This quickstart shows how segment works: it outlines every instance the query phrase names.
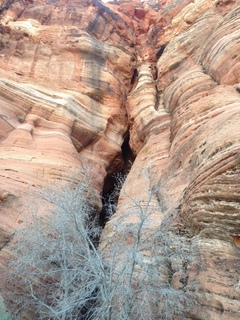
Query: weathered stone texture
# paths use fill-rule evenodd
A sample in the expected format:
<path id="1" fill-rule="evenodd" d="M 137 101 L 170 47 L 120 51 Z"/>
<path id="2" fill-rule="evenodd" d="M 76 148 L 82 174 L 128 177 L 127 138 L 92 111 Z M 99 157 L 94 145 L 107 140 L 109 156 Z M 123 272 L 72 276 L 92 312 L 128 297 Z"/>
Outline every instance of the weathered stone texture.
<path id="1" fill-rule="evenodd" d="M 138 83 L 128 97 L 128 111 L 130 123 L 130 144 L 133 151 L 137 156 L 120 195 L 118 210 L 105 229 L 106 237 L 127 212 L 128 203 L 132 200 L 146 202 L 149 197 L 148 191 L 155 185 L 159 186 L 158 193 L 150 199 L 154 207 L 158 205 L 159 213 L 152 215 L 155 224 L 146 225 L 146 233 L 160 225 L 172 225 L 184 235 L 191 238 L 194 261 L 189 270 L 188 286 L 197 291 L 198 300 L 205 306 L 196 309 L 188 316 L 194 319 L 235 319 L 239 317 L 240 307 L 238 295 L 239 270 L 240 266 L 239 251 L 234 240 L 239 234 L 239 202 L 240 164 L 239 160 L 240 134 L 239 76 L 237 72 L 239 60 L 239 3 L 231 2 L 222 3 L 204 2 L 187 5 L 172 21 L 172 25 L 176 23 L 168 43 L 157 62 L 157 81 L 153 79 L 151 67 L 148 62 L 141 64 L 138 69 Z M 192 12 L 187 26 L 184 18 L 191 8 Z M 129 213 L 129 220 L 124 222 L 131 224 L 134 217 Z M 165 37 L 169 37 L 170 31 L 166 30 Z M 194 266 L 201 265 L 200 269 Z"/>
<path id="2" fill-rule="evenodd" d="M 240 0 L 150 1 L 122 1 L 103 3 L 97 0 L 21 1 L 0 1 L 0 167 L 1 188 L 0 193 L 0 245 L 4 246 L 21 220 L 20 212 L 25 209 L 20 197 L 28 195 L 29 188 L 40 188 L 55 181 L 81 180 L 80 172 L 83 164 L 94 169 L 93 186 L 97 192 L 95 206 L 97 213 L 101 211 L 101 196 L 107 177 L 123 168 L 122 145 L 128 133 L 130 148 L 136 158 L 120 194 L 117 211 L 107 224 L 102 237 L 102 249 L 106 244 L 106 239 L 113 235 L 115 224 L 125 216 L 124 223 L 131 224 L 135 216 L 127 216 L 131 206 L 131 199 L 145 203 L 149 198 L 149 189 L 158 190 L 151 199 L 151 205 L 158 208 L 146 226 L 146 233 L 162 224 L 190 240 L 194 259 L 188 270 L 188 285 L 195 290 L 201 306 L 188 315 L 188 319 L 240 319 L 240 313 L 240 255 L 239 248 L 240 222 Z M 2 252 L 2 258 L 7 252 L 6 247 Z"/>

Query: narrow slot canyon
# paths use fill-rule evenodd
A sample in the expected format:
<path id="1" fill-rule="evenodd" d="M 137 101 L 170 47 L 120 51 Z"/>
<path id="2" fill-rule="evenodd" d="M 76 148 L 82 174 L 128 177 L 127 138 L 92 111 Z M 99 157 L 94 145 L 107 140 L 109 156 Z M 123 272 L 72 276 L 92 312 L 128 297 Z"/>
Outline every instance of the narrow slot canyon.
<path id="1" fill-rule="evenodd" d="M 106 177 L 103 188 L 102 197 L 102 201 L 103 205 L 99 217 L 99 222 L 102 227 L 104 227 L 106 223 L 111 217 L 115 212 L 117 205 L 120 191 L 125 179 L 130 171 L 135 159 L 135 157 L 133 154 L 129 145 L 129 135 L 127 135 L 122 145 L 122 152 L 123 166 L 120 172 L 114 173 Z"/>

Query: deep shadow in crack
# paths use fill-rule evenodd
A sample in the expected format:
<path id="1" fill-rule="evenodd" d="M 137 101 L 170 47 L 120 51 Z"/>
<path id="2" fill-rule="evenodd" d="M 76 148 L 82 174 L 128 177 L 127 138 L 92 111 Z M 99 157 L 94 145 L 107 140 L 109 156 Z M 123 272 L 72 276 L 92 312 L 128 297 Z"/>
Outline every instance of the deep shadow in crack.
<path id="1" fill-rule="evenodd" d="M 136 157 L 133 154 L 129 145 L 129 135 L 127 135 L 123 143 L 122 148 L 122 156 L 124 163 L 122 170 L 119 172 L 114 173 L 107 176 L 104 183 L 102 198 L 103 209 L 102 210 L 99 217 L 99 224 L 103 228 L 109 219 L 115 212 L 121 187 L 126 177 L 130 171 L 134 161 Z"/>

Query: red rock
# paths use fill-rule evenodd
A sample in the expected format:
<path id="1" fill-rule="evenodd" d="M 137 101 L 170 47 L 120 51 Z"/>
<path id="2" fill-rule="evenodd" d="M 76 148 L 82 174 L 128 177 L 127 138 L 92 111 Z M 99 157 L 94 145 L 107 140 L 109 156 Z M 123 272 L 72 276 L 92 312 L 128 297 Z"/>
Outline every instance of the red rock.
<path id="1" fill-rule="evenodd" d="M 147 12 L 143 9 L 139 8 L 135 8 L 135 16 L 140 19 L 143 19 L 145 17 L 146 13 Z"/>
<path id="2" fill-rule="evenodd" d="M 124 3 L 120 5 L 119 4 L 119 9 L 118 9 L 119 11 L 124 13 L 126 16 L 133 17 L 135 12 L 134 6 L 130 3 Z"/>
<path id="3" fill-rule="evenodd" d="M 240 87 L 239 1 L 207 1 L 202 0 L 131 2 L 123 1 L 104 3 L 97 1 L 73 0 L 37 1 L 16 1 L 7 9 L 5 0 L 1 2 L 0 45 L 0 173 L 1 179 L 0 202 L 0 260 L 2 269 L 10 254 L 6 245 L 22 220 L 19 209 L 24 210 L 23 198 L 29 197 L 29 189 L 43 188 L 50 183 L 61 180 L 81 181 L 82 176 L 80 172 L 83 164 L 91 165 L 92 186 L 96 192 L 93 205 L 97 215 L 101 210 L 101 195 L 112 174 L 121 170 L 128 155 L 122 155 L 122 144 L 128 134 L 131 149 L 136 158 L 121 191 L 116 213 L 107 224 L 102 235 L 101 246 L 103 252 L 114 235 L 115 226 L 121 224 L 123 219 L 126 227 L 139 220 L 136 216 L 129 214 L 133 212 L 131 199 L 137 203 L 148 203 L 150 190 L 155 190 L 148 207 L 155 210 L 145 227 L 144 231 L 147 235 L 161 225 L 184 237 L 186 243 L 191 243 L 192 261 L 187 268 L 188 286 L 197 296 L 200 304 L 188 317 L 202 319 L 239 319 L 240 306 L 239 285 L 239 215 L 240 181 L 239 177 L 240 123 Z M 172 277 L 172 286 L 181 288 L 181 272 L 175 267 Z M 130 245 L 134 239 L 127 235 L 126 246 Z"/>

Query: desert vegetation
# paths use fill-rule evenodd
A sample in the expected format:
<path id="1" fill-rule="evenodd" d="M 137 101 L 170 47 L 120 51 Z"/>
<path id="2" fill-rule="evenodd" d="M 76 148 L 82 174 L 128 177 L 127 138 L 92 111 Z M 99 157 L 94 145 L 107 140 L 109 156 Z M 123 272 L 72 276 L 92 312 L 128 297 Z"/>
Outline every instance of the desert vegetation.
<path id="1" fill-rule="evenodd" d="M 176 270 L 181 273 L 182 279 L 186 279 L 187 268 L 191 262 L 191 256 L 190 247 L 178 236 L 158 228 L 148 229 L 148 219 L 159 209 L 151 206 L 151 201 L 155 191 L 150 188 L 148 201 L 143 203 L 130 198 L 131 209 L 114 227 L 114 232 L 104 246 L 99 248 L 98 244 L 101 232 L 98 222 L 94 216 L 91 204 L 92 191 L 89 182 L 86 178 L 82 183 L 71 187 L 64 185 L 39 192 L 34 196 L 27 209 L 31 212 L 31 221 L 23 222 L 23 227 L 15 234 L 15 241 L 11 245 L 10 249 L 13 253 L 13 258 L 8 267 L 8 278 L 14 279 L 9 290 L 8 301 L 14 302 L 14 307 L 10 307 L 13 319 L 22 319 L 23 314 L 29 313 L 37 319 L 46 319 L 69 320 L 78 319 L 97 320 L 174 319 L 175 315 L 181 316 L 190 307 L 196 302 L 193 295 L 187 286 L 187 281 L 183 281 L 181 288 L 177 288 L 172 285 L 172 277 Z M 113 203 L 109 202 L 108 214 L 113 214 Z M 135 216 L 131 223 L 125 223 L 131 216 Z M 121 178 L 116 188 L 120 188 Z"/>

